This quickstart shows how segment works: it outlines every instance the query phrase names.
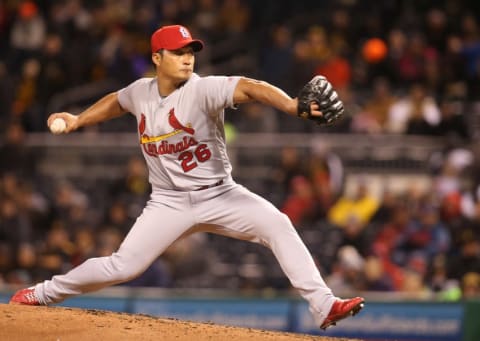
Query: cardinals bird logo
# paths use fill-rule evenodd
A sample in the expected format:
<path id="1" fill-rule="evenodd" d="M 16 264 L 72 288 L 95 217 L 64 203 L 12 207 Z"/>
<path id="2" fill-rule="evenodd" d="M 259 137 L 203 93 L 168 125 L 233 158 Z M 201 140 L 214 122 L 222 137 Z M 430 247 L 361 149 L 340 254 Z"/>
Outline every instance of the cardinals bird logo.
<path id="1" fill-rule="evenodd" d="M 138 127 L 139 131 L 140 134 L 143 135 L 145 131 L 146 125 L 146 118 L 144 114 L 142 112 L 141 116 L 141 120 Z"/>
<path id="2" fill-rule="evenodd" d="M 174 108 L 172 108 L 168 114 L 168 123 L 174 130 L 171 132 L 157 136 L 151 137 L 145 134 L 144 135 L 146 124 L 146 119 L 144 114 L 141 115 L 141 120 L 139 124 L 139 130 L 141 137 L 141 144 L 156 142 L 163 140 L 167 138 L 178 134 L 182 132 L 185 132 L 191 135 L 194 135 L 195 131 L 191 126 L 190 122 L 186 126 L 182 125 L 175 115 Z"/>

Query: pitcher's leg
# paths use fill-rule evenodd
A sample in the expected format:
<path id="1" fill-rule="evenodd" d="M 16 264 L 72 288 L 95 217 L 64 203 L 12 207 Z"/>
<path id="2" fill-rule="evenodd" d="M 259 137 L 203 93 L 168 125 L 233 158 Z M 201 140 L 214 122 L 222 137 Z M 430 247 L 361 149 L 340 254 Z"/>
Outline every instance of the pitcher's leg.
<path id="1" fill-rule="evenodd" d="M 263 218 L 254 222 L 257 234 L 262 243 L 268 246 L 272 251 L 279 263 L 282 269 L 292 284 L 292 286 L 298 290 L 301 296 L 309 302 L 309 309 L 318 325 L 320 325 L 327 316 L 336 298 L 324 281 L 310 253 L 288 218 L 273 207 L 269 208 L 263 206 L 261 215 L 257 212 L 251 211 L 255 216 Z"/>
<path id="2" fill-rule="evenodd" d="M 169 246 L 194 224 L 192 216 L 180 210 L 176 210 L 162 205 L 149 203 L 135 223 L 118 250 L 110 256 L 90 259 L 63 275 L 58 275 L 35 286 L 35 294 L 41 304 L 59 303 L 69 297 L 98 290 L 105 287 L 127 281 L 136 277 L 145 271 L 152 262 Z"/>
<path id="3" fill-rule="evenodd" d="M 311 255 L 288 218 L 270 203 L 264 199 L 242 187 L 238 187 L 214 199 L 207 203 L 208 207 L 203 206 L 198 215 L 202 214 L 202 221 L 219 226 L 219 230 L 213 232 L 237 238 L 259 242 L 267 246 L 272 250 L 282 269 L 292 284 L 309 303 L 311 312 L 319 326 L 327 316 L 335 300 L 335 296 L 322 278 Z"/>
<path id="4" fill-rule="evenodd" d="M 266 221 L 258 221 L 256 225 L 259 231 L 259 238 L 271 249 L 283 270 L 292 284 L 309 303 L 309 308 L 319 326 L 327 316 L 334 302 L 335 298 L 331 290 L 324 281 L 310 253 L 288 218 L 276 209 L 268 213 L 264 213 L 264 217 L 268 216 L 271 224 L 267 229 Z"/>

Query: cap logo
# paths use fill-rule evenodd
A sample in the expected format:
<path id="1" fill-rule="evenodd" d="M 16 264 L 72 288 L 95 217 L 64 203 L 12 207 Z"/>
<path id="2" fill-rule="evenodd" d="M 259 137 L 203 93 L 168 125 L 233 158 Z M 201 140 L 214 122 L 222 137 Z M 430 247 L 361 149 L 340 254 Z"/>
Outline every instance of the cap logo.
<path id="1" fill-rule="evenodd" d="M 186 38 L 190 38 L 190 35 L 186 28 L 182 26 L 182 27 L 179 28 L 179 31 L 183 38 L 188 39 Z"/>
<path id="2" fill-rule="evenodd" d="M 151 39 L 151 49 L 152 53 L 156 53 L 161 49 L 172 50 L 176 50 L 184 47 L 188 45 L 192 48 L 195 53 L 203 49 L 203 41 L 196 39 L 192 39 L 191 34 L 187 28 L 181 25 L 167 25 L 169 26 L 164 26 L 158 29 L 152 34 Z"/>

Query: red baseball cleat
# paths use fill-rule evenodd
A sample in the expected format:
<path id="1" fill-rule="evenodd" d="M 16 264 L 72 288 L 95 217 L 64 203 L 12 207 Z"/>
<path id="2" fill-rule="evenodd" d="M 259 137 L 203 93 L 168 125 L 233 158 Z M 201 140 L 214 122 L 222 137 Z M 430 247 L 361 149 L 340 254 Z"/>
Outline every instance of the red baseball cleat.
<path id="1" fill-rule="evenodd" d="M 21 289 L 14 294 L 10 300 L 9 304 L 15 304 L 28 305 L 37 306 L 41 305 L 37 298 L 35 294 L 34 287 L 30 287 L 30 288 Z"/>
<path id="2" fill-rule="evenodd" d="M 335 325 L 338 321 L 348 317 L 356 315 L 364 306 L 364 299 L 360 297 L 357 297 L 343 300 L 341 299 L 336 299 L 328 315 L 320 327 L 323 330 L 330 326 Z"/>

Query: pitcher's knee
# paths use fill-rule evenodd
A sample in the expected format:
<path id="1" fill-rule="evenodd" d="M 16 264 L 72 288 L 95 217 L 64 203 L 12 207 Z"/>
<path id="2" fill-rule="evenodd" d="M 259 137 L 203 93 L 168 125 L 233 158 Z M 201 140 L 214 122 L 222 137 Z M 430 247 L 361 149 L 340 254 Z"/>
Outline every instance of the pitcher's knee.
<path id="1" fill-rule="evenodd" d="M 145 267 L 140 263 L 140 259 L 132 256 L 128 256 L 122 255 L 118 253 L 113 253 L 109 258 L 109 265 L 111 272 L 111 276 L 114 281 L 125 282 L 135 278 L 139 276 L 143 272 Z"/>
<path id="2" fill-rule="evenodd" d="M 275 215 L 275 219 L 271 219 L 267 227 L 262 230 L 262 234 L 261 238 L 268 241 L 269 243 L 273 243 L 278 239 L 284 239 L 289 236 L 297 238 L 298 234 L 297 231 L 289 219 L 285 214 L 279 212 L 279 213 Z"/>
<path id="3" fill-rule="evenodd" d="M 288 216 L 286 214 L 279 212 L 276 217 L 274 221 L 274 226 L 276 231 L 279 232 L 292 232 L 296 233 L 296 230 Z"/>

